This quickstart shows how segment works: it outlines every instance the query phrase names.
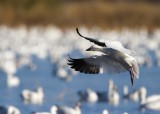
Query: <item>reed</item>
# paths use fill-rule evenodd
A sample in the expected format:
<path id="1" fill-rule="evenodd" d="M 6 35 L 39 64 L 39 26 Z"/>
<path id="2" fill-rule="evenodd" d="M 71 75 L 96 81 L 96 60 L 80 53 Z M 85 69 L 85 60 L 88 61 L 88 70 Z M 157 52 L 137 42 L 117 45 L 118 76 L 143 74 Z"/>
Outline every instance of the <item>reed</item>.
<path id="1" fill-rule="evenodd" d="M 60 27 L 75 27 L 84 25 L 90 27 L 99 26 L 97 27 L 108 28 L 119 28 L 123 27 L 136 28 L 142 27 L 153 28 L 159 28 L 160 26 L 160 2 L 159 2 L 155 0 L 151 2 L 149 0 L 143 1 L 145 0 L 136 1 L 132 2 L 128 0 L 119 0 L 110 1 L 112 0 L 102 1 L 96 1 L 72 0 L 67 1 L 63 0 L 58 1 L 54 0 L 20 0 L 13 0 L 15 1 L 7 0 L 1 0 L 0 3 L 0 24 L 5 24 L 11 26 L 16 26 L 22 24 L 29 25 L 27 26 L 39 25 L 43 25 L 45 26 L 51 24 L 56 25 Z"/>

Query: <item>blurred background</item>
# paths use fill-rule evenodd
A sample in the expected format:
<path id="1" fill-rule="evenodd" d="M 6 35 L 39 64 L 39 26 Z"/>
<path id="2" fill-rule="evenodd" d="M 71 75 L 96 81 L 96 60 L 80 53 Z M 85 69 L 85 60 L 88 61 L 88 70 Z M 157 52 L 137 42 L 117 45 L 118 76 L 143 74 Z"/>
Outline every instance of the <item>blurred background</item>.
<path id="1" fill-rule="evenodd" d="M 133 28 L 146 27 L 150 29 L 156 28 L 160 26 L 160 1 L 158 0 L 44 0 L 13 0 L 15 1 L 7 0 L 1 0 L 0 3 L 0 24 L 3 24 L 12 26 L 16 26 L 22 24 L 29 26 L 37 25 L 41 25 L 46 26 L 51 24 L 63 28 L 82 26 L 83 25 L 88 27 L 92 27 L 96 26 L 104 28 L 117 28 L 128 27 Z"/>
<path id="2" fill-rule="evenodd" d="M 103 110 L 108 110 L 109 114 L 123 114 L 125 111 L 129 114 L 160 114 L 160 91 L 159 87 L 160 77 L 160 0 L 0 0 L 0 114 L 8 114 L 10 110 L 14 112 L 14 114 L 32 114 L 32 112 L 49 112 L 52 114 L 56 114 L 50 111 L 54 105 L 61 107 L 70 107 L 74 111 L 64 114 L 102 114 Z M 74 58 L 80 58 L 96 54 L 84 51 L 94 44 L 80 37 L 76 32 L 77 26 L 82 35 L 97 39 L 101 39 L 113 41 L 121 41 L 124 47 L 133 51 L 138 62 L 140 73 L 139 79 L 135 80 L 134 86 L 131 86 L 130 78 L 128 72 L 117 74 L 101 74 L 93 75 L 76 72 L 67 65 L 68 55 Z M 80 107 L 81 113 L 74 108 L 79 101 L 81 105 Z"/>

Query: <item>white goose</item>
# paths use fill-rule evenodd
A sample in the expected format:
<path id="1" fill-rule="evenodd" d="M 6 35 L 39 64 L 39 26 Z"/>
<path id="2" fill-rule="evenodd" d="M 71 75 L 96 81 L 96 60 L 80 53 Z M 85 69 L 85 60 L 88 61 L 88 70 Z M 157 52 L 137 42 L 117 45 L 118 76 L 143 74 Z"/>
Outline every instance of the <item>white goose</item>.
<path id="1" fill-rule="evenodd" d="M 23 99 L 24 103 L 40 104 L 42 104 L 44 99 L 44 95 L 43 88 L 42 87 L 38 87 L 36 91 L 26 90 L 28 89 L 26 89 L 22 91 L 21 95 Z"/>
<path id="2" fill-rule="evenodd" d="M 136 89 L 133 91 L 129 93 L 128 86 L 125 85 L 123 88 L 123 96 L 125 100 L 131 100 L 135 102 L 138 102 L 139 100 L 139 88 L 137 91 Z"/>
<path id="3" fill-rule="evenodd" d="M 72 66 L 70 67 L 72 68 L 83 73 L 95 74 L 102 73 L 119 73 L 123 72 L 128 71 L 130 74 L 132 85 L 133 85 L 135 77 L 136 78 L 138 78 L 139 74 L 139 69 L 137 64 L 137 60 L 133 57 L 131 51 L 123 47 L 123 46 L 120 42 L 116 41 L 111 42 L 109 41 L 104 42 L 100 41 L 87 37 L 83 36 L 79 33 L 78 29 L 76 29 L 78 34 L 82 37 L 102 47 L 96 47 L 92 46 L 85 51 L 98 51 L 103 53 L 104 54 L 99 56 L 97 55 L 91 56 L 91 57 L 76 59 L 71 58 L 67 61 L 69 61 L 68 65 Z"/>
<path id="4" fill-rule="evenodd" d="M 109 113 L 107 109 L 104 109 L 102 112 L 102 114 L 109 114 Z M 125 114 L 129 114 L 126 112 L 122 113 Z"/>
<path id="5" fill-rule="evenodd" d="M 108 110 L 106 109 L 105 108 L 102 112 L 102 114 L 109 114 Z"/>
<path id="6" fill-rule="evenodd" d="M 108 91 L 108 103 L 112 105 L 117 106 L 119 103 L 119 99 L 120 99 L 116 86 L 113 86 L 113 88 L 111 92 L 109 93 Z"/>
<path id="7" fill-rule="evenodd" d="M 154 95 L 147 97 L 146 98 L 147 94 L 147 91 L 145 87 L 141 87 L 140 90 L 140 103 L 142 111 L 143 111 L 143 109 L 157 110 L 160 111 L 160 95 Z"/>
<path id="8" fill-rule="evenodd" d="M 11 105 L 7 106 L 0 106 L 0 114 L 21 114 L 20 110 L 16 107 Z"/>
<path id="9" fill-rule="evenodd" d="M 96 103 L 98 100 L 98 96 L 96 92 L 91 89 L 88 88 L 87 90 L 78 92 L 78 94 L 80 97 L 80 101 L 85 101 L 91 103 Z"/>
<path id="10" fill-rule="evenodd" d="M 7 74 L 7 86 L 10 87 L 15 87 L 19 85 L 20 83 L 20 79 L 16 76 L 12 74 Z"/>
<path id="11" fill-rule="evenodd" d="M 52 108 L 56 109 L 56 114 L 81 114 L 80 103 L 78 102 L 75 107 L 71 108 L 73 107 L 61 106 L 55 106 L 55 105 L 50 108 Z"/>
<path id="12" fill-rule="evenodd" d="M 57 107 L 56 106 L 52 106 L 50 110 L 50 112 L 32 112 L 32 114 L 57 114 Z"/>
<path id="13" fill-rule="evenodd" d="M 106 102 L 106 101 L 110 104 L 116 106 L 119 104 L 120 97 L 118 92 L 117 89 L 116 85 L 114 84 L 113 80 L 110 79 L 108 82 L 107 88 L 108 86 L 108 91 L 106 92 L 97 92 L 98 97 L 98 101 L 101 102 Z"/>

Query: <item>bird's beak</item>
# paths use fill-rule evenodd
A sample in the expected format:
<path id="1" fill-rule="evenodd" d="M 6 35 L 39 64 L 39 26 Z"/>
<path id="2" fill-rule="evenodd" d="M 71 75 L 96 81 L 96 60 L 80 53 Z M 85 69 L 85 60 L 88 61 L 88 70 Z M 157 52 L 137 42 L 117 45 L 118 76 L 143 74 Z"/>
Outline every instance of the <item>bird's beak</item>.
<path id="1" fill-rule="evenodd" d="M 90 51 L 91 48 L 87 48 L 89 49 L 86 49 L 86 51 Z"/>

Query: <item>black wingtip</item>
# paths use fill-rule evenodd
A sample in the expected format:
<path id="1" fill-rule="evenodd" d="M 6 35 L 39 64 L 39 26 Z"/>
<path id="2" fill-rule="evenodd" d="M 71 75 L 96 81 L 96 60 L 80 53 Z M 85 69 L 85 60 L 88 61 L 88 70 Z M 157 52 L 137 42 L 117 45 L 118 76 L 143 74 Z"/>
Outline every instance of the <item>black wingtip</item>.
<path id="1" fill-rule="evenodd" d="M 134 80 L 131 76 L 131 83 L 133 87 L 134 81 Z"/>
<path id="2" fill-rule="evenodd" d="M 68 57 L 68 63 L 66 64 L 70 65 L 73 61 L 74 60 L 70 57 L 69 53 L 68 55 L 69 59 Z"/>
<path id="3" fill-rule="evenodd" d="M 83 37 L 85 36 L 81 35 L 77 27 L 76 30 L 76 31 L 79 36 Z"/>
<path id="4" fill-rule="evenodd" d="M 72 59 L 69 54 L 68 55 L 69 59 Z"/>
<path id="5" fill-rule="evenodd" d="M 77 33 L 79 33 L 78 26 L 76 29 Z"/>
<path id="6" fill-rule="evenodd" d="M 134 82 L 134 78 L 135 80 L 134 75 L 132 69 L 132 67 L 129 72 L 130 72 L 131 83 L 133 87 Z"/>

